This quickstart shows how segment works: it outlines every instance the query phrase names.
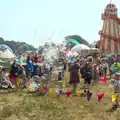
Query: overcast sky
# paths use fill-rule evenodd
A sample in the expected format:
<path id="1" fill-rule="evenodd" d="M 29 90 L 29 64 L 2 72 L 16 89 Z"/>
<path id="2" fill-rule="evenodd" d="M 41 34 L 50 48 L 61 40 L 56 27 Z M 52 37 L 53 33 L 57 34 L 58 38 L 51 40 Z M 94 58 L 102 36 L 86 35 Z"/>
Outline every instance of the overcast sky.
<path id="1" fill-rule="evenodd" d="M 0 36 L 7 40 L 24 41 L 35 46 L 42 45 L 45 43 L 52 34 L 54 31 L 53 39 L 54 41 L 59 42 L 63 41 L 65 36 L 75 34 L 79 35 L 90 42 L 90 43 L 94 41 L 95 40 L 99 40 L 99 38 L 98 31 L 101 30 L 102 26 L 101 14 L 108 3 L 110 3 L 110 0 L 0 0 L 0 16 L 1 14 L 0 23 Z M 116 4 L 116 6 L 120 6 L 120 0 L 113 0 L 112 2 Z M 119 12 L 118 10 L 118 15 L 120 16 Z"/>

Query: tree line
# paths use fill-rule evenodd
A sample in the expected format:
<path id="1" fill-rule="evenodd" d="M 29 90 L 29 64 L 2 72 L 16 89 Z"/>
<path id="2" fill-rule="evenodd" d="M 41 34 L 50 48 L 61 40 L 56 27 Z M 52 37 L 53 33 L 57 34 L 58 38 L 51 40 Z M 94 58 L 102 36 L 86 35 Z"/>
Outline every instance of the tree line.
<path id="1" fill-rule="evenodd" d="M 13 40 L 9 41 L 10 40 L 4 40 L 4 38 L 0 37 L 0 44 L 4 44 L 11 48 L 14 52 L 20 48 L 24 49 L 26 51 L 35 51 L 36 49 L 34 46 L 30 45 L 25 42 L 18 42 L 20 41 L 17 42 Z"/>

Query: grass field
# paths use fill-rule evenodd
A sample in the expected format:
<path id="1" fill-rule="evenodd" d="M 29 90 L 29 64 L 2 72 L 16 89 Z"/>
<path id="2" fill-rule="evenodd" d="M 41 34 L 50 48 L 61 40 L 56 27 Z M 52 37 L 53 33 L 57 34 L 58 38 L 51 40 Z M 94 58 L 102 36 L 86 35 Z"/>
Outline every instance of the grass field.
<path id="1" fill-rule="evenodd" d="M 65 95 L 58 97 L 55 92 L 54 94 L 50 96 L 41 96 L 36 93 L 32 94 L 30 94 L 24 91 L 20 91 L 15 93 L 5 94 L 1 94 L 0 97 L 0 120 L 120 120 L 120 109 L 118 108 L 117 110 L 110 112 L 109 109 L 110 109 L 112 104 L 111 101 L 111 95 L 112 91 L 113 90 L 109 89 L 108 85 L 102 85 L 98 84 L 96 85 L 91 86 L 91 91 L 93 94 L 93 95 L 90 101 L 88 102 L 86 98 L 87 97 L 73 97 L 71 96 L 67 98 Z M 99 92 L 104 92 L 105 95 L 104 96 L 101 102 L 98 102 L 97 97 L 97 93 Z M 83 92 L 83 90 L 79 88 L 83 85 L 80 84 L 78 87 L 78 91 Z M 57 84 L 54 80 L 53 84 L 54 86 L 56 85 L 57 87 Z M 66 75 L 64 79 L 67 80 L 68 80 L 67 75 Z M 55 76 L 54 79 L 56 79 Z"/>

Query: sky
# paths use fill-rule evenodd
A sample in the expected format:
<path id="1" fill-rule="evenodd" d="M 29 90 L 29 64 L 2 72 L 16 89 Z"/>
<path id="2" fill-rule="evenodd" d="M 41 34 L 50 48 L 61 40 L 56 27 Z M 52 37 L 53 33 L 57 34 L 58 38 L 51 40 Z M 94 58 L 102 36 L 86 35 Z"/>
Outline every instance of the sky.
<path id="1" fill-rule="evenodd" d="M 99 40 L 99 36 L 98 33 L 102 28 L 103 21 L 101 19 L 101 15 L 104 11 L 105 8 L 108 3 L 110 3 L 110 0 L 0 0 L 0 16 L 1 14 L 0 23 L 0 36 L 7 40 L 23 41 L 36 47 L 43 44 L 48 41 L 51 36 L 53 41 L 59 43 L 63 41 L 65 36 L 70 35 L 75 35 L 73 34 L 79 35 L 90 43 L 94 41 Z M 116 4 L 117 8 L 120 4 L 120 0 L 112 0 L 112 3 Z M 119 7 L 118 10 L 118 16 L 120 16 L 119 11 Z"/>

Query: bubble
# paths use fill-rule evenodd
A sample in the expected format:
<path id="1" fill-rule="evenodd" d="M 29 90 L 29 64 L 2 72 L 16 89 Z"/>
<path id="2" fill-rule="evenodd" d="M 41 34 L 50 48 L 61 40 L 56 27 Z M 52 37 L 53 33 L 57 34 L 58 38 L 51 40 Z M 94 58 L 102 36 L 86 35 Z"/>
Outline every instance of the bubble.
<path id="1" fill-rule="evenodd" d="M 60 58 L 64 56 L 64 52 L 65 52 L 64 46 L 60 45 L 62 46 L 58 45 L 55 45 L 55 43 L 50 42 L 46 44 L 43 49 L 42 55 L 43 55 L 46 62 L 46 63 L 53 64 Z"/>

